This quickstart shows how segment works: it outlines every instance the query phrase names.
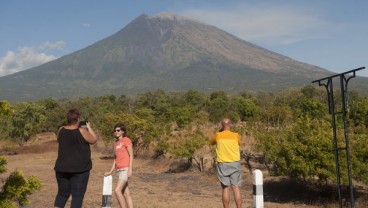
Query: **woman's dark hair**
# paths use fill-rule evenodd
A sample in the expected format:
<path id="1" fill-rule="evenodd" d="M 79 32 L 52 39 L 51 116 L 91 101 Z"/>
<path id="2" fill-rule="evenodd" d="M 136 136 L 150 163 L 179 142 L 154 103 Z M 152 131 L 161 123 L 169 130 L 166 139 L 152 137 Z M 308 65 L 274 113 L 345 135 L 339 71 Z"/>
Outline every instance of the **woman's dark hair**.
<path id="1" fill-rule="evenodd" d="M 78 109 L 70 109 L 67 113 L 67 120 L 68 124 L 73 124 L 77 123 L 79 118 L 80 118 L 80 113 Z"/>
<path id="2" fill-rule="evenodd" d="M 115 125 L 114 130 L 117 128 L 120 128 L 123 132 L 123 136 L 126 136 L 127 135 L 126 126 L 126 125 L 122 123 L 119 123 Z"/>

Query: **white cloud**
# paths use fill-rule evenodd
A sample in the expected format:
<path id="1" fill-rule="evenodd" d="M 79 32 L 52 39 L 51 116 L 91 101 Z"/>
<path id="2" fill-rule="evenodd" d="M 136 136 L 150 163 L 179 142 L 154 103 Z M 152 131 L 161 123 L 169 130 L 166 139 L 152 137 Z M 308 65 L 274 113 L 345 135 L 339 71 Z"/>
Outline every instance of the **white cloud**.
<path id="1" fill-rule="evenodd" d="M 61 49 L 65 46 L 65 42 L 63 41 L 61 41 L 51 42 L 48 41 L 46 42 L 43 44 L 42 44 L 40 48 L 43 49 Z"/>
<path id="2" fill-rule="evenodd" d="M 303 40 L 321 38 L 326 38 L 326 31 L 331 30 L 333 24 L 327 21 L 314 9 L 304 8 L 300 8 L 289 6 L 284 6 L 260 5 L 252 6 L 243 4 L 233 8 L 221 9 L 193 9 L 187 10 L 181 13 L 182 15 L 191 17 L 218 27 L 239 37 L 247 41 L 254 42 L 261 42 L 267 44 L 272 44 L 277 45 L 294 43 Z"/>
<path id="3" fill-rule="evenodd" d="M 0 58 L 0 76 L 3 76 L 21 71 L 27 69 L 37 66 L 56 59 L 57 57 L 53 55 L 45 53 L 45 49 L 61 49 L 65 43 L 62 41 L 58 41 L 53 43 L 50 42 L 46 42 L 40 46 L 36 47 L 25 47 L 19 48 L 15 51 L 8 51 L 4 57 Z"/>

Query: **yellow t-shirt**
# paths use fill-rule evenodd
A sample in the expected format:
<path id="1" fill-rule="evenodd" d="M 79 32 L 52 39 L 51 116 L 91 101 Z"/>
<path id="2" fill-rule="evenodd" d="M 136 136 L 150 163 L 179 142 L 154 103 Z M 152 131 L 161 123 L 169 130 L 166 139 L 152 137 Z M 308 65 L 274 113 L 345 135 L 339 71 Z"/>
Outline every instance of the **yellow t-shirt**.
<path id="1" fill-rule="evenodd" d="M 240 142 L 240 138 L 239 134 L 228 130 L 224 130 L 226 131 L 219 132 L 214 135 L 210 142 L 212 145 L 216 144 L 216 148 L 217 162 L 233 162 L 240 161 L 240 148 L 239 146 Z"/>

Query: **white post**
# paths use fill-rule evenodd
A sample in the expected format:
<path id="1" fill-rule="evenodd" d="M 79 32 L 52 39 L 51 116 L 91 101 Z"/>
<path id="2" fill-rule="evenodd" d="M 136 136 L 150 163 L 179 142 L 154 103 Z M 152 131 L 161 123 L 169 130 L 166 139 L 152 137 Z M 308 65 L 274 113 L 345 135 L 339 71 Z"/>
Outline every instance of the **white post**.
<path id="1" fill-rule="evenodd" d="M 102 208 L 111 208 L 112 200 L 112 176 L 110 175 L 108 176 L 104 176 L 103 185 Z"/>
<path id="2" fill-rule="evenodd" d="M 264 208 L 263 190 L 263 175 L 261 171 L 257 169 L 253 172 L 254 181 L 253 179 L 253 208 Z"/>

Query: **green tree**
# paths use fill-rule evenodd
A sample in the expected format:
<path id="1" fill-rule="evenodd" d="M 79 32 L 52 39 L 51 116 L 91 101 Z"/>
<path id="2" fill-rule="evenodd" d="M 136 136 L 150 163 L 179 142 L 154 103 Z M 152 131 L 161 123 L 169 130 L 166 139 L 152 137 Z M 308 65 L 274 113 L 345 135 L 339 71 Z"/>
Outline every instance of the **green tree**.
<path id="1" fill-rule="evenodd" d="M 365 125 L 363 126 L 368 127 L 368 97 L 365 97 L 365 98 L 354 100 L 350 107 L 349 119 L 354 126 Z"/>
<path id="2" fill-rule="evenodd" d="M 227 117 L 228 114 L 229 116 L 229 107 L 230 105 L 229 100 L 226 93 L 222 91 L 216 91 L 218 92 L 213 92 L 210 96 L 208 110 L 210 121 L 215 122 L 219 122 L 222 118 Z"/>
<path id="3" fill-rule="evenodd" d="M 181 107 L 179 108 L 175 108 L 173 113 L 176 123 L 179 128 L 183 128 L 187 125 L 191 123 L 191 122 L 194 118 L 195 112 L 194 112 L 192 107 L 188 105 L 188 106 Z"/>
<path id="4" fill-rule="evenodd" d="M 18 205 L 23 206 L 29 203 L 28 199 L 28 195 L 29 195 L 40 189 L 41 189 L 42 185 L 40 180 L 33 176 L 30 176 L 27 180 L 20 171 L 13 171 L 10 175 L 6 180 L 0 192 L 0 208 L 15 208 L 19 206 L 14 205 L 14 201 Z M 4 173 L 6 171 L 6 167 L 7 161 L 5 157 L 0 156 L 0 173 Z"/>
<path id="5" fill-rule="evenodd" d="M 57 101 L 51 98 L 44 98 L 46 99 L 41 99 L 36 102 L 39 105 L 44 106 L 45 110 L 51 110 L 55 108 L 59 105 Z"/>
<path id="6" fill-rule="evenodd" d="M 165 122 L 169 121 L 173 121 L 173 117 L 171 113 L 172 112 L 172 108 L 169 96 L 163 91 L 162 90 L 158 90 L 153 92 L 149 92 L 142 94 L 138 95 L 136 103 L 136 108 L 141 108 L 143 107 L 151 109 L 154 111 L 154 115 L 157 121 L 161 121 Z"/>
<path id="7" fill-rule="evenodd" d="M 122 112 L 115 113 L 108 113 L 103 116 L 101 120 L 100 124 L 98 128 L 100 134 L 107 143 L 111 143 L 114 141 L 113 134 L 113 130 L 114 126 L 118 123 L 125 123 L 127 127 L 127 134 L 130 139 L 132 139 L 133 144 L 135 148 L 135 153 L 136 153 L 143 149 L 147 147 L 153 139 L 157 138 L 157 131 L 154 127 L 153 124 L 144 119 L 137 117 L 136 115 Z"/>
<path id="8" fill-rule="evenodd" d="M 194 156 L 195 151 L 204 146 L 208 141 L 208 139 L 204 136 L 202 132 L 198 131 L 196 131 L 196 132 L 185 135 L 176 135 L 181 138 L 177 138 L 178 142 L 174 142 L 169 145 L 169 149 L 168 151 L 176 157 L 179 158 L 187 158 L 190 165 L 192 164 L 193 154 Z"/>
<path id="9" fill-rule="evenodd" d="M 293 104 L 293 109 L 296 114 L 296 116 L 302 117 L 307 116 L 313 118 L 325 118 L 328 114 L 328 110 L 327 105 L 320 102 L 316 100 L 302 95 L 298 97 L 297 102 L 296 100 Z"/>
<path id="10" fill-rule="evenodd" d="M 22 172 L 18 171 L 13 171 L 10 175 L 6 180 L 4 184 L 0 193 L 0 208 L 14 208 L 19 207 L 13 204 L 15 203 L 18 205 L 23 206 L 27 205 L 29 203 L 28 196 L 36 191 L 41 189 L 42 185 L 40 180 L 33 176 L 31 176 L 27 179 L 23 176 Z"/>
<path id="11" fill-rule="evenodd" d="M 351 164 L 353 175 L 353 177 L 357 180 L 364 182 L 366 184 L 368 184 L 368 135 L 366 130 L 364 133 L 362 133 L 356 134 L 351 132 L 349 135 L 350 141 Z"/>
<path id="12" fill-rule="evenodd" d="M 45 115 L 46 117 L 46 119 L 43 126 L 43 130 L 46 132 L 57 132 L 59 128 L 67 123 L 66 114 L 69 109 L 66 108 L 66 106 L 59 104 L 55 107 L 55 108 L 47 110 Z"/>
<path id="13" fill-rule="evenodd" d="M 14 111 L 12 106 L 11 105 L 11 104 L 6 101 L 1 101 L 0 104 L 0 140 L 3 140 L 8 139 L 10 124 L 10 119 L 9 119 Z"/>
<path id="14" fill-rule="evenodd" d="M 1 116 L 6 116 L 10 114 L 12 112 L 12 108 L 11 104 L 6 101 L 0 101 L 0 116 L 3 117 Z"/>
<path id="15" fill-rule="evenodd" d="M 169 138 L 164 137 L 162 138 L 160 138 L 159 141 L 158 141 L 154 151 L 155 151 L 154 159 L 155 158 L 157 158 L 165 154 L 169 150 L 170 146 L 168 139 Z"/>
<path id="16" fill-rule="evenodd" d="M 178 127 L 182 129 L 190 124 L 195 120 L 198 121 L 198 120 L 200 116 L 196 115 L 200 112 L 203 112 L 205 109 L 207 104 L 207 100 L 208 100 L 206 96 L 196 91 L 191 90 L 184 93 L 185 94 L 180 93 L 176 93 L 172 95 L 171 100 L 170 98 L 172 108 L 171 110 L 173 118 L 173 119 L 176 123 Z"/>
<path id="17" fill-rule="evenodd" d="M 33 103 L 22 102 L 15 105 L 14 107 L 15 111 L 11 117 L 11 123 L 12 125 L 9 133 L 11 138 L 20 144 L 22 144 L 36 134 L 39 133 L 46 119 L 45 114 L 45 108 L 37 104 Z"/>
<path id="18" fill-rule="evenodd" d="M 5 157 L 1 156 L 0 157 L 0 174 L 6 172 L 6 170 L 7 170 L 5 166 L 7 163 L 7 159 Z"/>
<path id="19" fill-rule="evenodd" d="M 231 106 L 233 106 L 229 108 L 233 109 L 239 116 L 241 121 L 246 121 L 253 120 L 258 117 L 260 113 L 260 109 L 259 108 L 253 100 L 253 99 L 246 98 L 239 96 L 237 96 L 232 99 L 231 100 Z"/>
<path id="20" fill-rule="evenodd" d="M 306 118 L 301 119 L 297 119 L 296 123 L 282 129 L 274 129 L 267 132 L 261 129 L 258 132 L 258 138 L 261 146 L 260 147 L 265 156 L 266 161 L 271 173 L 277 175 L 289 176 L 293 178 L 300 178 L 304 180 L 318 178 L 320 182 L 326 182 L 329 180 L 336 180 L 335 169 L 335 161 L 333 151 L 333 147 L 331 126 L 329 122 L 322 120 Z"/>
<path id="21" fill-rule="evenodd" d="M 203 110 L 203 109 L 207 103 L 208 100 L 206 96 L 203 94 L 197 91 L 189 90 L 183 96 L 184 101 L 186 105 L 190 105 L 191 106 L 197 111 Z"/>
<path id="22" fill-rule="evenodd" d="M 65 125 L 66 123 L 66 114 L 67 110 L 65 105 L 63 105 L 63 103 L 59 101 L 57 101 L 51 98 L 48 98 L 44 99 L 40 99 L 35 103 L 43 107 L 45 111 L 45 116 L 46 118 L 44 124 L 41 128 L 40 130 L 46 132 L 57 132 L 60 126 Z"/>
<path id="23" fill-rule="evenodd" d="M 136 109 L 135 109 L 134 113 L 140 118 L 145 119 L 149 122 L 152 123 L 156 122 L 155 121 L 154 111 L 152 109 L 144 107 Z"/>
<path id="24" fill-rule="evenodd" d="M 286 105 L 282 105 L 278 106 L 273 105 L 263 109 L 262 115 L 264 122 L 265 122 L 273 127 L 277 127 L 278 128 L 283 127 L 290 123 L 290 122 L 292 119 L 292 113 L 290 108 Z"/>

